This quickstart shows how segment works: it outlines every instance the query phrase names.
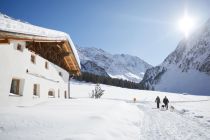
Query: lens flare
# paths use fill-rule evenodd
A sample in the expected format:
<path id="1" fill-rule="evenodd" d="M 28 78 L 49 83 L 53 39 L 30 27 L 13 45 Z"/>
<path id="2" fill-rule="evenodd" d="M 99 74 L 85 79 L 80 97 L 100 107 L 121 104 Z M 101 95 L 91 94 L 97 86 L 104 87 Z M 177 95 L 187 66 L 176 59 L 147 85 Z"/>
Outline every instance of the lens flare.
<path id="1" fill-rule="evenodd" d="M 193 18 L 189 17 L 186 13 L 185 16 L 181 19 L 179 21 L 178 26 L 179 24 L 179 29 L 184 33 L 185 37 L 188 37 L 189 35 L 192 31 L 194 27 L 194 22 Z"/>

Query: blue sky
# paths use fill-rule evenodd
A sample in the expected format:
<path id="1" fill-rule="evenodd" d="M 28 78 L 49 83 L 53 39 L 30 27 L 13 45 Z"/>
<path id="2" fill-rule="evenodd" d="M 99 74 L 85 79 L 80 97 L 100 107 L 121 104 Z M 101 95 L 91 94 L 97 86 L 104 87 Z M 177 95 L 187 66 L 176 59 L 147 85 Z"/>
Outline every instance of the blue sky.
<path id="1" fill-rule="evenodd" d="M 118 53 L 123 53 L 137 56 L 149 63 L 153 65 L 157 65 L 161 63 L 167 55 L 175 49 L 179 41 L 184 38 L 184 34 L 177 29 L 177 21 L 184 15 L 184 11 L 187 9 L 190 16 L 191 16 L 195 19 L 197 27 L 205 22 L 210 16 L 210 0 L 15 0 L 0 0 L 0 12 L 12 17 L 26 21 L 35 25 L 42 26 L 48 28 L 59 30 L 69 33 L 75 44 L 82 47 L 94 47 L 103 49 L 113 54 Z"/>

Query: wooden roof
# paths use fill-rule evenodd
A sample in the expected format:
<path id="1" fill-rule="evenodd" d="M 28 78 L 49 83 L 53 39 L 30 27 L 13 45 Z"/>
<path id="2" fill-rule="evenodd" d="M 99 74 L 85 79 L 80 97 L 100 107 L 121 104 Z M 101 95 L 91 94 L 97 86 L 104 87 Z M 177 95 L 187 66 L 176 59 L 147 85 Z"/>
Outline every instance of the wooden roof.
<path id="1" fill-rule="evenodd" d="M 55 38 L 51 37 L 41 36 L 26 34 L 16 33 L 12 32 L 0 31 L 0 43 L 9 43 L 10 40 L 16 40 L 25 41 L 26 43 L 26 48 L 27 48 L 32 51 L 44 58 L 57 65 L 68 71 L 70 74 L 79 75 L 81 74 L 80 67 L 77 60 L 76 59 L 74 52 L 68 39 L 61 37 L 62 38 L 57 37 Z"/>

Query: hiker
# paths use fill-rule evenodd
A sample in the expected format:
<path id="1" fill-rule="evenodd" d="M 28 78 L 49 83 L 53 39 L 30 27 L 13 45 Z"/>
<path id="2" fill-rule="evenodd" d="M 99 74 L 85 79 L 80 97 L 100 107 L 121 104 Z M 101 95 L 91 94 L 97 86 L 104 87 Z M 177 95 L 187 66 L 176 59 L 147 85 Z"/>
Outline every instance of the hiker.
<path id="1" fill-rule="evenodd" d="M 157 108 L 159 108 L 160 100 L 159 96 L 157 96 L 155 101 L 157 104 Z"/>
<path id="2" fill-rule="evenodd" d="M 163 100 L 163 102 L 165 105 L 166 109 L 168 109 L 168 105 L 169 101 L 167 97 L 165 96 Z"/>

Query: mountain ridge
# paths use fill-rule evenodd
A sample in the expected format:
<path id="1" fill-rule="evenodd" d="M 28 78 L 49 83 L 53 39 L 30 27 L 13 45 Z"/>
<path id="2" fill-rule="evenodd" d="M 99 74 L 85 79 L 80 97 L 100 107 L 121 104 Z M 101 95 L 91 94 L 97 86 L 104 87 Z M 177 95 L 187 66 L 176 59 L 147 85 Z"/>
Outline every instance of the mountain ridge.
<path id="1" fill-rule="evenodd" d="M 184 92 L 195 94 L 210 95 L 209 91 L 210 89 L 210 31 L 210 18 L 204 25 L 192 34 L 186 39 L 181 40 L 174 51 L 168 55 L 164 61 L 159 65 L 147 70 L 145 74 L 143 79 L 140 84 L 146 89 L 173 92 L 186 93 Z"/>
<path id="2" fill-rule="evenodd" d="M 145 70 L 152 67 L 150 65 L 138 57 L 127 54 L 111 54 L 101 49 L 92 47 L 84 48 L 76 46 L 81 60 L 81 65 L 85 66 L 86 68 L 86 63 L 91 61 L 91 63 L 94 63 L 95 67 L 89 67 L 89 69 L 82 69 L 82 71 L 104 76 L 108 76 L 112 78 L 116 78 L 130 81 L 138 83 L 142 80 Z M 102 71 L 96 71 L 98 70 L 93 70 L 99 68 L 99 66 Z M 103 71 L 107 72 L 106 73 L 102 72 Z M 103 73 L 104 74 L 99 74 L 99 73 Z"/>

